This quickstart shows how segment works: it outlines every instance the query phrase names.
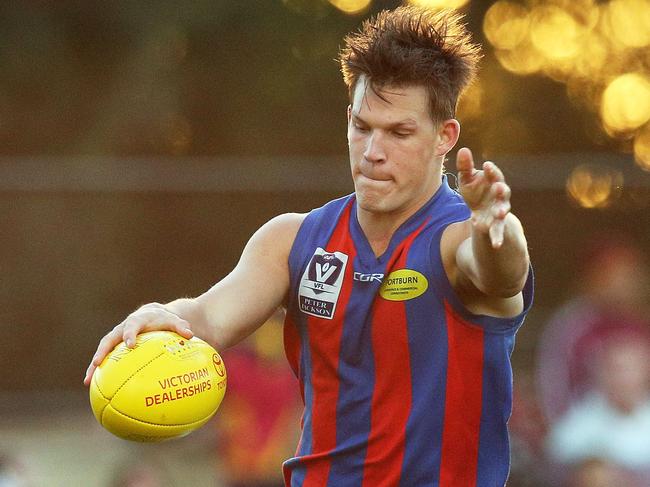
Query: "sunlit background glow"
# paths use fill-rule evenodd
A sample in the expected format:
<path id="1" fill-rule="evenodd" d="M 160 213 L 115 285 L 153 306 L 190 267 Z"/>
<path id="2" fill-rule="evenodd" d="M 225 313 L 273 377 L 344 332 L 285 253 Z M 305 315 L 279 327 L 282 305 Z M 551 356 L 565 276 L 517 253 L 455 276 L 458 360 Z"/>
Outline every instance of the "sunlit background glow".
<path id="1" fill-rule="evenodd" d="M 449 8 L 454 9 L 458 9 L 468 4 L 470 0 L 408 0 L 406 3 L 419 6 L 432 8 L 436 9 Z"/>
<path id="2" fill-rule="evenodd" d="M 635 160 L 638 166 L 647 171 L 650 171 L 650 124 L 647 124 L 644 128 L 638 131 L 634 140 L 634 150 Z"/>
<path id="3" fill-rule="evenodd" d="M 332 5 L 344 13 L 353 15 L 361 13 L 366 11 L 372 2 L 372 0 L 328 0 Z"/>
<path id="4" fill-rule="evenodd" d="M 566 188 L 569 195 L 577 204 L 584 208 L 601 208 L 609 206 L 620 194 L 623 184 L 623 177 L 621 172 L 606 167 L 584 164 L 576 167 L 571 173 L 568 178 Z"/>
<path id="5" fill-rule="evenodd" d="M 650 170 L 650 49 L 650 0 L 612 0 L 601 2 L 593 0 L 527 0 L 521 3 L 505 0 L 498 0 L 487 10 L 483 23 L 484 34 L 494 49 L 495 58 L 506 70 L 521 76 L 540 74 L 566 85 L 568 97 L 572 102 L 593 112 L 599 119 L 603 132 L 614 139 L 620 139 L 622 149 L 628 140 L 633 139 L 634 158 L 640 168 Z M 572 172 L 567 182 L 567 194 L 583 208 L 602 208 L 611 204 L 620 185 L 619 174 L 597 171 L 588 166 L 580 166 Z"/>
<path id="6" fill-rule="evenodd" d="M 602 99 L 601 112 L 602 119 L 605 126 L 615 132 L 623 132 L 637 129 L 644 125 L 650 118 L 650 80 L 646 75 L 637 73 L 626 73 L 616 78 L 608 84 L 603 93 Z"/>
<path id="7" fill-rule="evenodd" d="M 528 10 L 520 4 L 507 1 L 499 1 L 491 6 L 485 15 L 483 25 L 484 31 L 486 36 L 496 49 L 513 50 L 522 44 L 527 37 L 530 19 Z"/>

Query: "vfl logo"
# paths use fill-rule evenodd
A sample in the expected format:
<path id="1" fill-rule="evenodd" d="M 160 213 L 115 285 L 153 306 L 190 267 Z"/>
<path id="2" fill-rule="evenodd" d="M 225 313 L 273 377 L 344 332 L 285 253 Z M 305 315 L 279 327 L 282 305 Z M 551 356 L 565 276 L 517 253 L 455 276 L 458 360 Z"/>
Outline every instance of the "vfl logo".
<path id="1" fill-rule="evenodd" d="M 316 280 L 321 283 L 325 282 L 340 268 L 336 265 L 332 265 L 328 262 L 323 264 L 316 262 L 315 266 L 316 270 Z"/>
<path id="2" fill-rule="evenodd" d="M 308 267 L 308 279 L 312 282 L 304 284 L 312 288 L 316 294 L 338 292 L 331 287 L 335 284 L 344 266 L 343 261 L 334 254 L 326 254 L 319 255 L 315 253 Z M 317 252 L 323 249 L 318 249 Z"/>
<path id="3" fill-rule="evenodd" d="M 332 320 L 341 289 L 345 268 L 347 264 L 348 256 L 340 252 L 329 253 L 319 247 L 315 251 L 313 256 L 304 272 L 299 285 L 299 305 L 301 310 L 307 314 Z"/>

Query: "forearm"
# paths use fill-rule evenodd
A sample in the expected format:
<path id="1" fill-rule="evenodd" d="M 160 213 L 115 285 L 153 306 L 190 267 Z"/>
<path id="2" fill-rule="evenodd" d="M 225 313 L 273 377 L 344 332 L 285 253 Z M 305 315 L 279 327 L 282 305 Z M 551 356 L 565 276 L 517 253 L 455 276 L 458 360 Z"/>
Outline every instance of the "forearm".
<path id="1" fill-rule="evenodd" d="M 214 332 L 207 318 L 206 312 L 196 298 L 181 298 L 162 305 L 166 310 L 174 314 L 189 323 L 192 331 L 196 336 L 212 343 L 214 342 Z"/>
<path id="2" fill-rule="evenodd" d="M 470 245 L 473 258 L 469 260 L 471 267 L 469 274 L 477 287 L 485 294 L 502 297 L 509 297 L 515 295 L 522 290 L 526 280 L 529 266 L 529 258 L 526 240 L 520 220 L 510 212 L 505 219 L 503 242 L 498 248 L 494 248 L 488 232 L 480 230 L 472 225 L 470 239 L 463 245 Z"/>
<path id="3" fill-rule="evenodd" d="M 224 287 L 218 284 L 206 293 L 196 298 L 188 298 L 178 299 L 164 305 L 167 310 L 188 322 L 194 335 L 206 341 L 219 350 L 224 350 L 238 343 L 260 326 L 277 307 L 271 305 L 261 308 L 259 301 L 256 306 L 251 305 L 246 306 L 240 296 L 232 296 L 227 289 L 218 289 Z"/>

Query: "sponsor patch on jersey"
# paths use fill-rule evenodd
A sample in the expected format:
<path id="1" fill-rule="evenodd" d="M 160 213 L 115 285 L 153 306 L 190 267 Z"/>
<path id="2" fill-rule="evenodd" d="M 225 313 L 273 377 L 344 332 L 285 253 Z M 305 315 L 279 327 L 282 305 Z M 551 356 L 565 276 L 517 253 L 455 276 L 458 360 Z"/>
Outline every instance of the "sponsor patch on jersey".
<path id="1" fill-rule="evenodd" d="M 346 254 L 339 252 L 329 253 L 319 247 L 315 251 L 313 256 L 304 272 L 299 285 L 299 306 L 302 311 L 307 314 L 327 319 L 333 318 L 342 285 L 348 258 Z"/>
<path id="2" fill-rule="evenodd" d="M 390 273 L 384 280 L 379 291 L 381 297 L 387 300 L 394 301 L 403 301 L 415 298 L 423 294 L 428 289 L 428 281 L 424 275 L 417 271 L 409 269 L 400 269 Z"/>

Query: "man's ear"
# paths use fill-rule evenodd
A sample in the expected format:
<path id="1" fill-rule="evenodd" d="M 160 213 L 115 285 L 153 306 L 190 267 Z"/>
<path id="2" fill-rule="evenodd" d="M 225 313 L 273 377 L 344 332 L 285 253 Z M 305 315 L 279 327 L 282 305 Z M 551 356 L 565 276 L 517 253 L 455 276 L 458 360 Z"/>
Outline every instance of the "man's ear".
<path id="1" fill-rule="evenodd" d="M 436 156 L 443 156 L 449 152 L 456 144 L 459 138 L 460 132 L 460 123 L 455 119 L 448 119 L 441 123 L 438 133 L 438 142 L 436 148 Z"/>

